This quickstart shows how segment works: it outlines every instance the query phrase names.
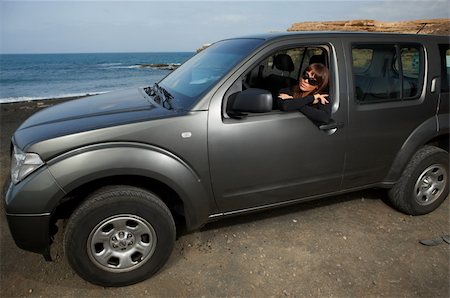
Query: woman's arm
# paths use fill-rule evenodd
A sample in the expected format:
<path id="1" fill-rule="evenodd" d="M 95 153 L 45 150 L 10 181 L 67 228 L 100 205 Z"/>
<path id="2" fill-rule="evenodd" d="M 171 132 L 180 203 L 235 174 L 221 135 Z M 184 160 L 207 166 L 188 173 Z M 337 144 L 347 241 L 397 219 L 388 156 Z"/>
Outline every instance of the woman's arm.
<path id="1" fill-rule="evenodd" d="M 309 106 L 304 106 L 298 110 L 301 112 L 310 119 L 316 122 L 328 124 L 331 118 L 331 107 L 332 109 L 331 103 L 325 104 L 327 105 L 318 104 L 318 108 L 313 107 Z"/>
<path id="2" fill-rule="evenodd" d="M 307 105 L 314 102 L 314 97 L 311 95 L 301 98 L 297 98 L 282 100 L 283 99 L 278 99 L 278 107 L 279 107 L 281 111 L 289 111 L 298 110 Z"/>
<path id="3" fill-rule="evenodd" d="M 310 95 L 303 98 L 297 98 L 284 100 L 278 99 L 278 107 L 283 111 L 289 111 L 298 110 L 310 119 L 316 122 L 324 123 L 328 123 L 331 117 L 331 110 L 332 106 L 331 104 L 331 100 L 328 98 L 329 103 L 325 104 L 318 103 L 317 105 L 313 107 L 308 105 L 314 102 L 314 96 Z"/>

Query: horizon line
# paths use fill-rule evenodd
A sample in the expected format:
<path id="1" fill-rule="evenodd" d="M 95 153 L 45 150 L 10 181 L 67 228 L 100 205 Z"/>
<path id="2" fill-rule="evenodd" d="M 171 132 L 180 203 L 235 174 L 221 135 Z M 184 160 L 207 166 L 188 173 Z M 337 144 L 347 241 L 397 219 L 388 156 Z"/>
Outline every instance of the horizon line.
<path id="1" fill-rule="evenodd" d="M 197 51 L 195 50 L 191 51 L 127 51 L 119 52 L 121 51 L 113 52 L 8 52 L 6 53 L 0 52 L 0 55 L 36 55 L 57 54 L 133 54 L 154 53 L 194 53 Z"/>

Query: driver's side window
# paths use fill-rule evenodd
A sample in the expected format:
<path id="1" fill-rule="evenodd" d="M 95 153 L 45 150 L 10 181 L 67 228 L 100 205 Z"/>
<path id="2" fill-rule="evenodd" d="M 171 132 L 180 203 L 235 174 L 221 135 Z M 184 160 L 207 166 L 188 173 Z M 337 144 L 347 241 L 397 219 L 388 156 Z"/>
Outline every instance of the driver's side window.
<path id="1" fill-rule="evenodd" d="M 225 95 L 226 107 L 226 114 L 233 116 L 232 106 L 238 92 L 248 89 L 255 88 L 267 90 L 272 94 L 273 102 L 272 110 L 278 110 L 276 103 L 277 97 L 281 89 L 292 88 L 298 84 L 298 79 L 303 71 L 307 67 L 313 63 L 321 63 L 328 66 L 328 55 L 325 48 L 316 46 L 304 47 L 297 47 L 279 50 L 271 53 L 254 65 L 240 77 L 241 78 L 232 85 Z"/>

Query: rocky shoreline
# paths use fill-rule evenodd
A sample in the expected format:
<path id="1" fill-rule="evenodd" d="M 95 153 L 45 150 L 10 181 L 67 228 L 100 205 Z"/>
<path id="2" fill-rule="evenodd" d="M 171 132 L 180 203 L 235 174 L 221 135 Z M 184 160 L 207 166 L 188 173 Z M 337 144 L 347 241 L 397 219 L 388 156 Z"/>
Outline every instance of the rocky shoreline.
<path id="1" fill-rule="evenodd" d="M 374 20 L 359 20 L 337 21 L 313 22 L 303 22 L 295 23 L 286 31 L 341 31 L 364 32 L 384 32 L 416 34 L 450 35 L 450 18 L 444 19 L 435 19 L 419 20 L 395 22 L 382 22 Z"/>

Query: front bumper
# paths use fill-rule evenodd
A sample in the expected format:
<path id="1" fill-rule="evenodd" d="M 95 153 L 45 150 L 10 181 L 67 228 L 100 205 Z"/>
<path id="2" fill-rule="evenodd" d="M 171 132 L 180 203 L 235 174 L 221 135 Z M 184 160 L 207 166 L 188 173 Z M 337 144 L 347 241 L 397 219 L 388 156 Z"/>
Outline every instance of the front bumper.
<path id="1" fill-rule="evenodd" d="M 48 260 L 50 257 L 50 246 L 51 242 L 49 233 L 50 221 L 50 215 L 34 216 L 36 215 L 19 215 L 7 214 L 7 219 L 10 230 L 16 245 L 20 248 L 29 251 L 41 254 Z"/>
<path id="2" fill-rule="evenodd" d="M 17 184 L 9 183 L 9 185 L 4 193 L 4 205 L 7 219 L 11 234 L 17 246 L 22 249 L 42 254 L 48 260 L 50 257 L 50 250 L 51 238 L 50 234 L 51 220 L 51 214 L 65 194 L 58 185 L 53 177 L 45 166 L 44 166 Z"/>

